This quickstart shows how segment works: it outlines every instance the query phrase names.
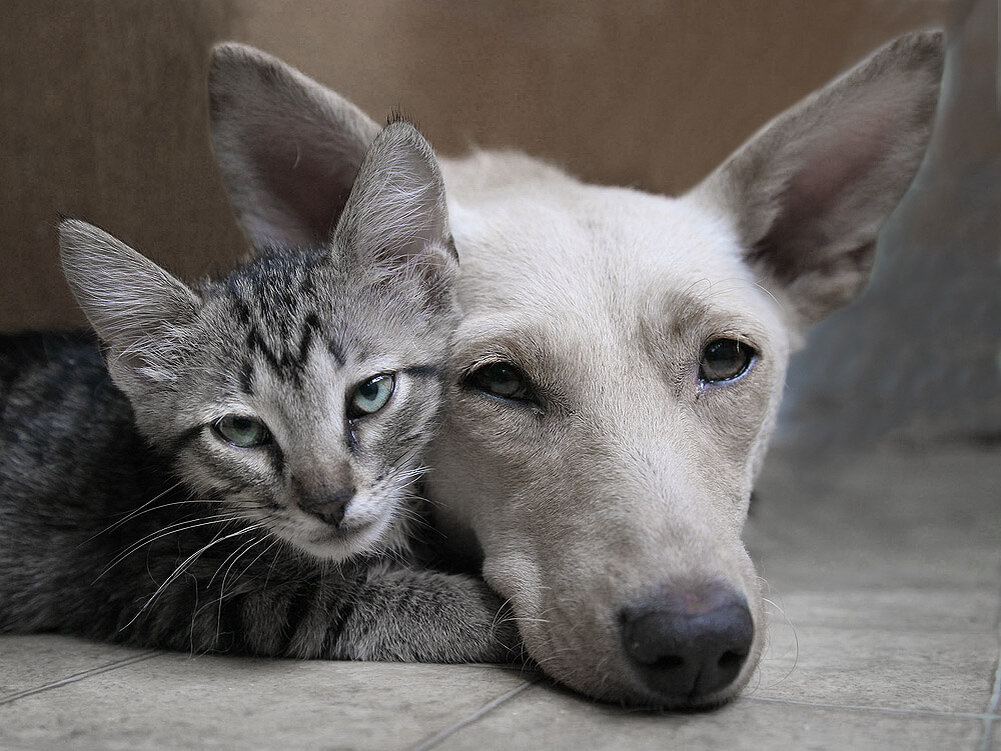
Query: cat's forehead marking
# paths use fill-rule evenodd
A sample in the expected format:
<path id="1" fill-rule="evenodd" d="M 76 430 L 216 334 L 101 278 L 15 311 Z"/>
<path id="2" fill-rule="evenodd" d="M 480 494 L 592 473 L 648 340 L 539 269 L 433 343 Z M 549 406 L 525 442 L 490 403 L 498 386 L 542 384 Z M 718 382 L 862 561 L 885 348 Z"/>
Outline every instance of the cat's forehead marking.
<path id="1" fill-rule="evenodd" d="M 244 358 L 241 363 L 239 377 L 240 388 L 243 393 L 249 396 L 253 396 L 255 392 L 253 388 L 253 364 L 249 358 Z"/>
<path id="2" fill-rule="evenodd" d="M 343 367 L 346 363 L 347 359 L 346 352 L 346 348 L 343 339 L 336 335 L 329 341 L 328 350 L 339 367 Z"/>
<path id="3" fill-rule="evenodd" d="M 254 394 L 255 367 L 266 367 L 281 381 L 301 387 L 308 361 L 315 343 L 330 339 L 323 322 L 329 315 L 329 306 L 319 291 L 328 285 L 318 284 L 315 277 L 324 268 L 322 252 L 313 250 L 287 250 L 283 252 L 265 252 L 232 272 L 215 286 L 228 303 L 236 328 L 232 341 L 242 343 L 244 351 L 237 363 L 240 389 L 247 394 Z"/>
<path id="4" fill-rule="evenodd" d="M 350 327 L 347 321 L 341 320 L 333 327 L 328 338 L 328 350 L 338 367 L 343 368 L 353 357 L 358 360 L 358 347 L 361 337 L 357 327 Z"/>
<path id="5" fill-rule="evenodd" d="M 328 378 L 340 370 L 346 377 L 348 368 L 359 378 L 371 369 L 397 370 L 398 364 L 394 358 L 385 358 L 386 317 L 395 324 L 389 327 L 399 339 L 397 317 L 385 315 L 386 301 L 361 289 L 356 274 L 349 282 L 340 266 L 326 263 L 311 251 L 288 251 L 279 257 L 267 256 L 255 258 L 220 281 L 209 294 L 220 297 L 230 323 L 215 324 L 230 332 L 221 331 L 232 344 L 226 357 L 232 369 L 233 381 L 243 394 L 260 396 L 264 370 L 278 382 L 301 390 L 311 378 L 311 369 L 320 368 L 314 375 Z"/>
<path id="6" fill-rule="evenodd" d="M 314 339 L 321 329 L 318 315 L 311 311 L 300 324 L 297 340 L 290 337 L 283 343 L 289 345 L 279 350 L 268 343 L 267 338 L 258 324 L 251 324 L 247 333 L 247 346 L 250 351 L 259 353 L 264 360 L 279 378 L 291 381 L 297 385 L 301 385 L 302 376 L 308 360 Z"/>

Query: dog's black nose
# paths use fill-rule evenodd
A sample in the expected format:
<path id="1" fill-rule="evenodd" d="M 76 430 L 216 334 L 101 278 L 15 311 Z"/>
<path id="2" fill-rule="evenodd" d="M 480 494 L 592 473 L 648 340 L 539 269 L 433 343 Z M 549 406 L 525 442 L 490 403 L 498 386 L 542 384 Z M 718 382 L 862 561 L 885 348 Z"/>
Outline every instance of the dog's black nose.
<path id="1" fill-rule="evenodd" d="M 307 496 L 300 499 L 299 504 L 302 510 L 320 519 L 324 522 L 335 527 L 339 526 L 345 516 L 346 510 L 356 492 L 355 488 L 351 487 L 331 493 L 315 496 Z"/>
<path id="2" fill-rule="evenodd" d="M 726 687 L 736 679 L 751 649 L 754 633 L 753 621 L 744 596 L 723 583 L 710 582 L 680 587 L 661 587 L 625 607 L 621 613 L 621 634 L 626 652 L 635 670 L 649 689 L 664 697 L 697 701 Z"/>

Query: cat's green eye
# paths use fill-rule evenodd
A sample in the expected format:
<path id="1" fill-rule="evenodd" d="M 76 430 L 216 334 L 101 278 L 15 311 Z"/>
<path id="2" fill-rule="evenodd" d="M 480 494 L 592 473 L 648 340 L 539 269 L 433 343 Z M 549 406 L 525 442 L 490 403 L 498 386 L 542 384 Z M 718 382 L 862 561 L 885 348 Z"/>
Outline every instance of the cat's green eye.
<path id="1" fill-rule="evenodd" d="M 264 423 L 255 418 L 229 414 L 215 421 L 212 425 L 214 432 L 227 443 L 239 448 L 251 448 L 263 445 L 270 442 L 271 435 Z"/>
<path id="2" fill-rule="evenodd" d="M 395 379 L 393 374 L 380 374 L 365 381 L 356 387 L 349 397 L 347 408 L 347 418 L 353 420 L 380 411 L 389 401 L 395 388 Z"/>

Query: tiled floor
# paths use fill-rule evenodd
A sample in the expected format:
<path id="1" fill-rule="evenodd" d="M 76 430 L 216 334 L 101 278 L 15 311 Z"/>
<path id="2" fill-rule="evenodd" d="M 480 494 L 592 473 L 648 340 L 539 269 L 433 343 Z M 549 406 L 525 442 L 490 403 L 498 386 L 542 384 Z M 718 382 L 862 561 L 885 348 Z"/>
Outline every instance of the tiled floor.
<path id="1" fill-rule="evenodd" d="M 591 703 L 519 671 L 489 667 L 300 662 L 198 657 L 127 649 L 47 636 L 0 638 L 0 749 L 172 748 L 491 749 L 876 749 L 1001 751 L 999 647 L 1001 640 L 1001 455 L 999 448 L 946 447 L 919 450 L 889 449 L 810 462 L 775 453 L 759 486 L 759 501 L 746 536 L 774 601 L 769 646 L 759 674 L 741 699 L 715 712 L 688 715 L 635 712 Z"/>

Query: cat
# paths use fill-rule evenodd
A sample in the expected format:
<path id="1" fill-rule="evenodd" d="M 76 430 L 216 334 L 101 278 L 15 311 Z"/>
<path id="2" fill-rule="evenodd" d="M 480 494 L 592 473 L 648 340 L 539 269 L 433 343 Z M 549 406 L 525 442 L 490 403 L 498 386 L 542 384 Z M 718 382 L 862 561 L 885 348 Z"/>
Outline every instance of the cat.
<path id="1" fill-rule="evenodd" d="M 196 652 L 315 658 L 446 662 L 511 662 L 518 649 L 517 632 L 498 597 L 476 578 L 423 568 L 412 554 L 413 483 L 443 395 L 442 363 L 459 316 L 452 288 L 458 265 L 448 226 L 442 180 L 430 146 L 410 124 L 398 119 L 381 132 L 365 158 L 340 218 L 323 248 L 266 248 L 224 277 L 188 286 L 110 235 L 78 219 L 64 219 L 59 228 L 65 278 L 97 334 L 28 333 L 3 336 L 0 354 L 0 633 L 57 632 L 150 647 Z"/>

